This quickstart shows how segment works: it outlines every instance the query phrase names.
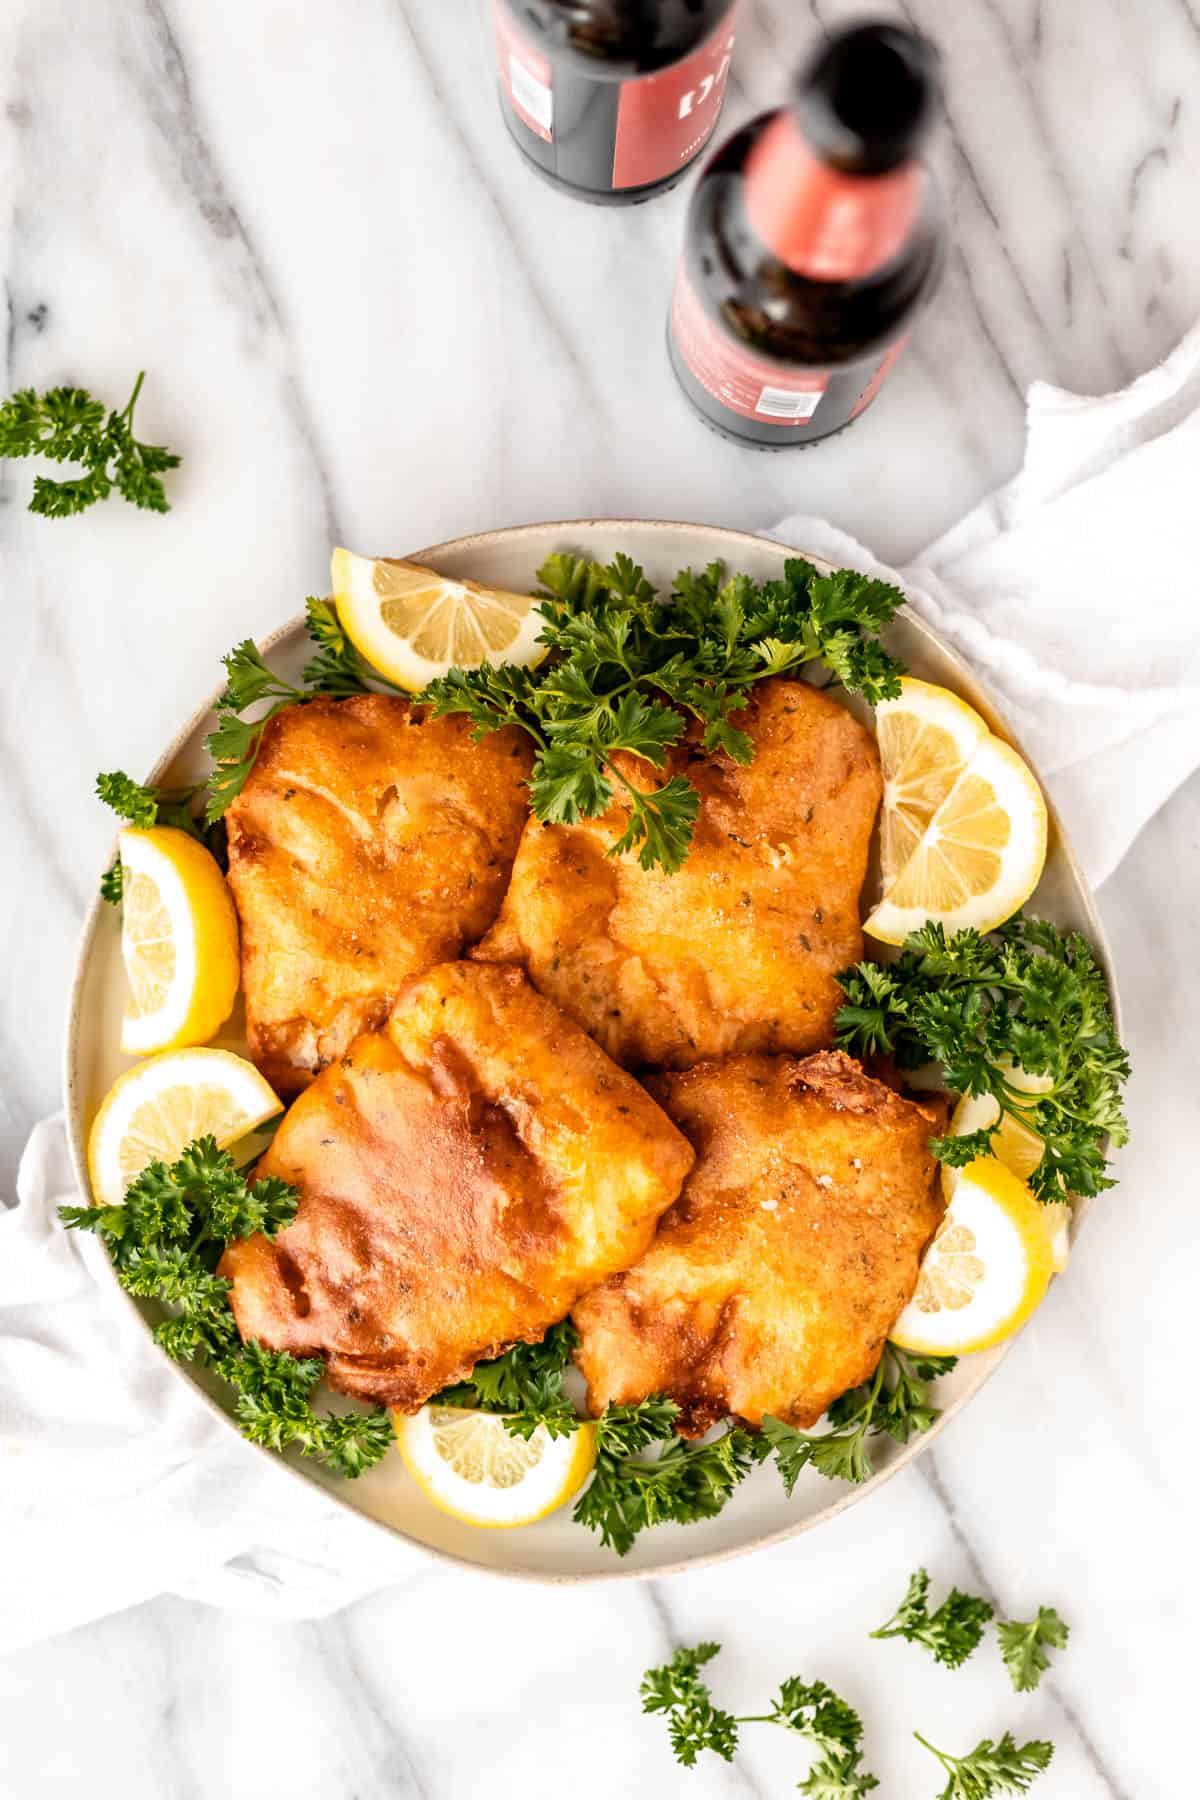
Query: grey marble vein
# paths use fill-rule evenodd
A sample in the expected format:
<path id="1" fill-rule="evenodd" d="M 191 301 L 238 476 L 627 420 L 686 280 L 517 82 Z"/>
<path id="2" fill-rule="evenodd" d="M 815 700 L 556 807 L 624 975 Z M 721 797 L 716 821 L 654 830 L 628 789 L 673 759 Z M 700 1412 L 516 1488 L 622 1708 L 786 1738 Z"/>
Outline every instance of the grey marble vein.
<path id="1" fill-rule="evenodd" d="M 283 349 L 282 378 L 288 411 L 308 453 L 321 501 L 321 534 L 328 544 L 342 541 L 333 482 L 316 423 L 304 392 L 302 374 L 296 367 L 286 313 L 237 203 L 231 196 L 214 151 L 204 131 L 194 101 L 187 67 L 164 0 L 141 0 L 149 46 L 157 58 L 157 79 L 148 78 L 135 59 L 125 58 L 126 70 L 175 165 L 177 171 L 210 233 L 234 250 L 236 271 L 260 334 L 276 338 Z"/>
<path id="2" fill-rule="evenodd" d="M 675 1619 L 666 1584 L 660 1581 L 647 1581 L 642 1590 L 649 1609 L 661 1633 L 664 1643 L 664 1661 L 688 1640 L 680 1631 Z M 766 1800 L 767 1792 L 754 1778 L 744 1757 L 740 1757 L 728 1771 L 729 1791 L 749 1795 L 755 1800 Z"/>
<path id="3" fill-rule="evenodd" d="M 518 214 L 488 171 L 467 136 L 444 89 L 431 50 L 414 23 L 412 8 L 396 0 L 397 12 L 434 95 L 443 103 L 448 131 L 472 178 L 479 184 L 513 253 L 522 279 L 534 303 L 536 316 L 548 329 L 585 403 L 607 418 L 607 400 L 563 319 L 559 316 L 535 269 L 536 256 L 522 244 Z"/>
<path id="4" fill-rule="evenodd" d="M 973 1591 L 977 1591 L 992 1607 L 997 1620 L 1005 1619 L 1007 1611 L 983 1564 L 980 1554 L 960 1518 L 951 1493 L 941 1475 L 937 1451 L 932 1449 L 916 1464 L 922 1477 L 944 1512 L 951 1534 L 971 1573 Z M 1051 1671 L 1043 1676 L 1041 1687 L 1070 1725 L 1091 1768 L 1112 1800 L 1135 1800 L 1132 1792 L 1120 1784 L 1103 1760 L 1097 1747 L 1074 1707 L 1065 1699 Z"/>
<path id="5" fill-rule="evenodd" d="M 1041 99 L 1037 68 L 1030 69 L 1023 63 L 1008 16 L 996 0 L 982 0 L 982 7 L 992 19 L 1014 65 L 1026 78 L 1022 84 L 1037 137 L 1045 153 L 1045 171 L 1050 181 L 1059 191 L 1072 215 L 1081 218 L 1080 193 L 1057 144 L 1050 117 Z M 1113 332 L 1109 315 L 1109 295 L 1086 230 L 1080 225 L 1078 238 L 1085 264 L 1103 311 L 1106 335 L 1118 362 L 1122 379 L 1128 380 L 1133 372 L 1127 353 Z"/>
<path id="6" fill-rule="evenodd" d="M 368 1765 L 369 1787 L 356 1789 L 367 1800 L 412 1796 L 412 1800 L 434 1800 L 435 1790 L 426 1779 L 412 1750 L 392 1718 L 385 1723 L 384 1713 L 392 1713 L 391 1696 L 382 1690 L 383 1673 L 373 1661 L 363 1661 L 356 1652 L 348 1622 L 343 1620 L 333 1629 L 318 1633 L 304 1627 L 313 1644 L 349 1727 L 347 1736 Z"/>

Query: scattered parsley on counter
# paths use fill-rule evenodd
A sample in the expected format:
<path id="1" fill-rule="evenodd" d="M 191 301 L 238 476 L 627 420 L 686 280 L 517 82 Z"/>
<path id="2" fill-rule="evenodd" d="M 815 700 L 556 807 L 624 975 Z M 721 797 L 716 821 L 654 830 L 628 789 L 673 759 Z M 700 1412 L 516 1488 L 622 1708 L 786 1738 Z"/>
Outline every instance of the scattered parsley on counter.
<path id="1" fill-rule="evenodd" d="M 1032 1740 L 1019 1747 L 1008 1732 L 997 1743 L 985 1738 L 966 1756 L 957 1758 L 936 1748 L 918 1732 L 913 1736 L 940 1761 L 949 1778 L 937 1800 L 991 1800 L 992 1796 L 1025 1794 L 1037 1776 L 1048 1767 L 1053 1755 L 1053 1745 L 1048 1741 Z"/>
<path id="2" fill-rule="evenodd" d="M 310 1400 L 325 1371 L 322 1359 L 299 1359 L 241 1340 L 228 1299 L 231 1284 L 215 1271 L 226 1242 L 260 1232 L 272 1238 L 295 1217 L 297 1191 L 276 1177 L 249 1182 L 228 1153 L 218 1150 L 215 1139 L 207 1135 L 190 1144 L 175 1163 L 151 1162 L 129 1186 L 122 1204 L 109 1207 L 61 1207 L 58 1214 L 66 1226 L 96 1232 L 104 1242 L 121 1285 L 136 1298 L 157 1300 L 174 1310 L 154 1328 L 155 1341 L 174 1359 L 202 1363 L 237 1390 L 235 1416 L 245 1437 L 279 1451 L 293 1444 L 338 1474 L 352 1479 L 380 1460 L 392 1442 L 391 1419 L 386 1409 L 317 1415 Z"/>
<path id="3" fill-rule="evenodd" d="M 1128 1136 L 1121 1091 L 1130 1071 L 1127 1054 L 1117 1039 L 1104 975 L 1087 940 L 1079 933 L 1064 933 L 1048 922 L 1019 915 L 985 937 L 968 929 L 947 936 L 941 925 L 930 923 L 911 936 L 898 960 L 885 966 L 863 961 L 838 977 L 847 1001 L 837 1014 L 837 1041 L 843 1049 L 862 1057 L 891 1053 L 902 1070 L 940 1062 L 948 1085 L 960 1094 L 993 1094 L 1002 1112 L 1042 1138 L 1046 1149 L 1028 1185 L 1046 1203 L 1098 1192 L 1114 1184 L 1106 1171 L 1104 1141 L 1122 1145 Z M 991 1129 L 933 1139 L 931 1147 L 942 1160 L 959 1167 L 990 1153 Z M 1046 1090 L 1033 1093 L 1012 1085 L 1013 1067 L 1049 1080 Z"/>
<path id="4" fill-rule="evenodd" d="M 170 510 L 161 474 L 180 465 L 180 458 L 163 447 L 145 444 L 134 437 L 132 427 L 134 411 L 145 377 L 139 373 L 131 397 L 122 412 L 109 411 L 85 389 L 62 386 L 37 394 L 32 388 L 18 391 L 0 405 L 0 459 L 35 456 L 82 465 L 86 473 L 72 479 L 60 480 L 36 476 L 29 511 L 49 518 L 78 514 L 116 490 L 122 497 L 139 508 L 162 512 Z"/>
<path id="5" fill-rule="evenodd" d="M 931 1613 L 928 1607 L 929 1575 L 922 1567 L 911 1576 L 904 1599 L 887 1623 L 870 1634 L 873 1638 L 883 1639 L 899 1637 L 925 1648 L 936 1661 L 951 1669 L 959 1668 L 973 1653 L 981 1641 L 988 1621 L 993 1617 L 993 1608 L 984 1600 L 953 1588 L 937 1610 Z"/>
<path id="6" fill-rule="evenodd" d="M 901 667 L 881 646 L 877 634 L 904 604 L 897 588 L 844 569 L 825 576 L 800 557 L 787 560 L 783 578 L 759 585 L 743 574 L 726 579 L 720 564 L 677 574 L 671 596 L 660 596 L 629 557 L 618 555 L 607 566 L 559 553 L 548 558 L 538 574 L 547 658 L 535 668 L 458 668 L 430 684 L 421 697 L 439 713 L 464 712 L 480 734 L 514 723 L 528 733 L 537 748 L 530 788 L 534 814 L 543 821 L 568 824 L 604 813 L 618 790 L 630 817 L 612 852 L 636 851 L 643 867 L 676 871 L 686 858 L 699 809 L 699 793 L 681 774 L 654 786 L 651 771 L 662 770 L 690 715 L 701 724 L 703 748 L 748 764 L 753 747 L 733 721 L 757 682 L 821 660 L 840 684 L 874 702 L 898 693 Z M 632 783 L 613 762 L 620 751 L 643 759 L 646 777 Z"/>
<path id="7" fill-rule="evenodd" d="M 1001 1652 L 1015 1692 L 1027 1692 L 1036 1689 L 1049 1665 L 1047 1648 L 1061 1649 L 1066 1647 L 1070 1629 L 1054 1608 L 1039 1607 L 1036 1617 L 1029 1622 L 1003 1621 L 996 1626 Z"/>
<path id="8" fill-rule="evenodd" d="M 875 1777 L 861 1768 L 862 1721 L 857 1713 L 822 1681 L 808 1683 L 795 1676 L 784 1681 L 769 1713 L 735 1716 L 716 1707 L 699 1671 L 719 1653 L 720 1645 L 705 1642 L 692 1648 L 680 1647 L 667 1664 L 646 1671 L 640 1690 L 643 1712 L 667 1714 L 672 1749 L 679 1763 L 692 1768 L 705 1749 L 731 1762 L 737 1749 L 740 1726 L 750 1723 L 777 1724 L 808 1739 L 818 1754 L 806 1778 L 798 1784 L 799 1791 L 815 1800 L 857 1800 L 880 1785 Z"/>

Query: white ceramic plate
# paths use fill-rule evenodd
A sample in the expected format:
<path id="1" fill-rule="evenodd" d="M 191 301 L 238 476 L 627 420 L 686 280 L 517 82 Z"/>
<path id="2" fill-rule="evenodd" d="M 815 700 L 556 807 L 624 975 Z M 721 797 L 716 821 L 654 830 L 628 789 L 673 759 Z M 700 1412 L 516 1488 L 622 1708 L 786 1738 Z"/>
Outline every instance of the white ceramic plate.
<path id="1" fill-rule="evenodd" d="M 832 1482 L 808 1471 L 789 1500 L 772 1465 L 755 1471 L 720 1515 L 711 1521 L 645 1531 L 627 1557 L 619 1560 L 564 1511 L 530 1528 L 512 1531 L 475 1530 L 437 1512 L 408 1478 L 396 1453 L 356 1482 L 338 1481 L 297 1457 L 288 1459 L 298 1478 L 318 1484 L 343 1505 L 373 1520 L 380 1529 L 460 1564 L 509 1576 L 552 1581 L 588 1581 L 662 1574 L 730 1557 L 805 1532 L 879 1490 L 888 1478 L 934 1441 L 981 1387 L 1004 1354 L 1004 1347 L 963 1360 L 937 1391 L 943 1414 L 936 1427 L 904 1448 L 881 1436 L 870 1441 L 876 1476 L 860 1488 Z M 537 568 L 552 550 L 569 550 L 607 560 L 619 549 L 643 565 L 652 581 L 665 588 L 678 568 L 718 560 L 759 580 L 780 576 L 787 551 L 773 542 L 735 531 L 680 523 L 590 520 L 526 526 L 469 537 L 407 553 L 451 575 L 469 577 L 519 591 L 533 585 Z M 86 1136 L 95 1110 L 114 1078 L 130 1061 L 117 1050 L 124 987 L 117 910 L 96 901 L 86 921 L 71 1000 L 66 1053 L 65 1086 L 71 1143 L 78 1181 L 86 1189 Z M 1052 820 L 1049 857 L 1030 909 L 1090 937 L 1105 965 L 1116 1004 L 1110 961 L 1090 892 L 1056 820 Z M 886 635 L 889 645 L 915 675 L 953 688 L 1003 730 L 992 703 L 967 668 L 915 616 L 902 616 Z M 207 769 L 201 743 L 212 722 L 207 705 L 191 720 L 151 773 L 153 783 L 181 784 L 198 779 Z M 295 679 L 308 651 L 301 617 L 294 618 L 261 645 L 275 668 Z M 214 1411 L 226 1416 L 217 1387 L 182 1366 L 179 1379 L 191 1381 Z M 220 1040 L 244 1051 L 234 1029 Z M 247 1456 L 270 1453 L 247 1445 Z M 1076 1231 L 1085 1209 L 1076 1207 Z"/>

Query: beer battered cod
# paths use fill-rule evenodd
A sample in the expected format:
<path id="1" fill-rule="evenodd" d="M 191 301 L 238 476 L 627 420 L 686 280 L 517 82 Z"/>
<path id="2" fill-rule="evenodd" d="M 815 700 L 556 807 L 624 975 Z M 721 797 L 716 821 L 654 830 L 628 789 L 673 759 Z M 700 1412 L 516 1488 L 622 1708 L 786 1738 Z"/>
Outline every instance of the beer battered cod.
<path id="1" fill-rule="evenodd" d="M 693 723 L 660 772 L 622 753 L 614 758 L 622 773 L 644 787 L 681 773 L 699 789 L 702 803 L 690 852 L 678 873 L 641 868 L 634 854 L 606 855 L 626 826 L 628 812 L 618 799 L 602 817 L 567 826 L 527 822 L 498 922 L 472 954 L 480 959 L 520 964 L 540 991 L 550 996 L 624 1066 L 686 1068 L 708 1059 L 743 1051 L 808 1051 L 830 1044 L 841 994 L 833 977 L 863 954 L 859 901 L 882 784 L 875 739 L 841 704 L 802 681 L 766 680 L 735 722 L 752 740 L 755 755 L 747 766 L 700 750 L 700 727 Z"/>
<path id="2" fill-rule="evenodd" d="M 399 698 L 370 694 L 288 707 L 269 721 L 255 768 L 227 811 L 230 883 L 241 921 L 242 965 L 250 1055 L 278 1092 L 293 1095 L 365 1030 L 382 1024 L 401 983 L 412 974 L 461 955 L 496 919 L 528 808 L 525 782 L 532 760 L 526 736 L 510 726 L 474 744 L 465 718 L 437 718 Z"/>
<path id="3" fill-rule="evenodd" d="M 299 1356 L 324 1355 L 330 1384 L 346 1393 L 413 1411 L 427 1398 L 518 1340 L 536 1341 L 591 1287 L 641 1256 L 694 1159 L 687 1141 L 640 1085 L 514 970 L 461 963 L 438 967 L 403 985 L 385 1032 L 363 1035 L 294 1102 L 256 1172 L 293 1182 L 301 1194 L 296 1217 L 273 1241 L 259 1235 L 227 1248 L 218 1270 L 232 1281 L 231 1303 L 242 1336 Z"/>
<path id="4" fill-rule="evenodd" d="M 836 1397 L 871 1377 L 893 1323 L 915 1289 L 919 1262 L 944 1213 L 936 1162 L 929 1150 L 929 1135 L 945 1127 L 941 1097 L 921 1106 L 872 1079 L 849 1057 L 833 1050 L 802 1060 L 751 1055 L 650 1079 L 650 1085 L 697 1151 L 696 1165 L 642 1260 L 583 1299 L 572 1314 L 582 1338 L 577 1354 L 592 1413 L 663 1391 L 681 1405 L 680 1431 L 698 1436 L 727 1414 L 757 1427 L 768 1412 L 801 1429 L 812 1426 Z"/>

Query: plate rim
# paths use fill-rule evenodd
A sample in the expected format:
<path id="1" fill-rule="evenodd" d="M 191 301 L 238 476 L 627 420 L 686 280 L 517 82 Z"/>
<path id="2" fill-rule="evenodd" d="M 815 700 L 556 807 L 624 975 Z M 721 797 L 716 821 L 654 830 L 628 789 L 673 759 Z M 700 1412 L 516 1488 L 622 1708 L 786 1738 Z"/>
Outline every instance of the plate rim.
<path id="1" fill-rule="evenodd" d="M 614 1557 L 614 1566 L 579 1571 L 541 1570 L 480 1562 L 424 1540 L 357 1507 L 303 1467 L 242 1436 L 230 1414 L 180 1365 L 153 1347 L 237 1443 L 249 1453 L 300 1479 L 315 1493 L 361 1524 L 412 1550 L 473 1574 L 548 1587 L 654 1580 L 711 1567 L 788 1542 L 816 1529 L 876 1494 L 927 1450 L 980 1392 L 1023 1333 L 1024 1327 L 994 1350 L 970 1382 L 927 1431 L 901 1446 L 895 1458 L 865 1483 L 836 1494 L 815 1513 L 733 1545 L 679 1556 L 651 1567 L 632 1567 Z M 461 554 L 532 533 L 633 528 L 643 533 L 703 533 L 730 545 L 792 552 L 827 570 L 839 565 L 765 533 L 692 521 L 610 516 L 531 521 L 453 537 L 405 553 L 404 560 L 426 561 L 447 553 Z M 83 997 L 93 940 L 103 907 L 98 878 L 79 933 L 67 1003 L 61 1070 L 63 1102 L 71 1167 L 81 1195 L 88 1194 L 87 1160 L 76 1075 Z M 1039 771 L 1031 764 L 1045 795 L 1053 839 L 1065 860 L 1086 914 L 1089 938 L 1105 974 L 1116 1031 L 1122 1031 L 1122 1008 L 1111 950 L 1090 884 Z M 968 684 L 982 693 L 995 723 L 1024 756 L 1024 747 L 996 701 L 989 683 L 914 610 L 905 613 L 905 623 L 930 642 Z M 189 715 L 144 778 L 154 784 L 213 711 L 223 688 L 222 682 Z M 132 1298 L 119 1284 L 108 1256 L 103 1257 L 104 1278 L 153 1345 L 152 1327 Z M 305 613 L 298 611 L 257 641 L 264 655 L 304 628 Z M 1082 1226 L 1092 1201 L 1083 1195 L 1074 1201 L 1074 1236 Z"/>

